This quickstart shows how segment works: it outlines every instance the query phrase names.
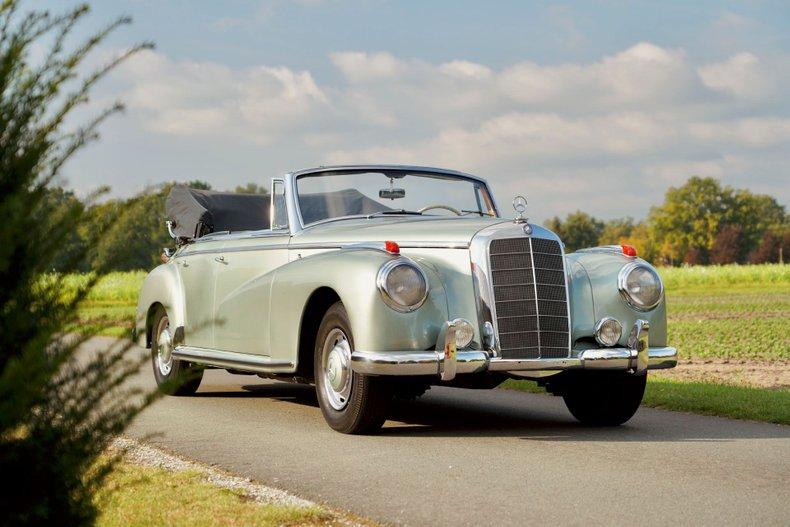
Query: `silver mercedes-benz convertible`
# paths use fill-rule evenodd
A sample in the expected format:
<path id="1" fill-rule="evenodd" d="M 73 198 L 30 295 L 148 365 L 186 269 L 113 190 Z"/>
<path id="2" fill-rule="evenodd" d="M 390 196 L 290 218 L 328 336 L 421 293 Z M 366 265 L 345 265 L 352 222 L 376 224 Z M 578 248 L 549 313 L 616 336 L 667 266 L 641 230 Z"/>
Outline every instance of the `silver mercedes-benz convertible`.
<path id="1" fill-rule="evenodd" d="M 427 167 L 367 165 L 323 167 L 290 173 L 272 180 L 270 196 L 209 192 L 175 186 L 167 200 L 168 227 L 176 248 L 164 250 L 163 262 L 147 276 L 139 296 L 135 334 L 140 344 L 150 348 L 155 379 L 168 394 L 189 395 L 197 390 L 205 368 L 224 368 L 231 372 L 315 384 L 318 402 L 329 426 L 343 433 L 370 433 L 383 425 L 394 397 L 418 397 L 432 385 L 493 389 L 508 378 L 533 379 L 552 393 L 563 397 L 570 412 L 583 423 L 602 426 L 623 424 L 637 411 L 644 393 L 647 370 L 676 366 L 676 349 L 667 346 L 666 313 L 662 282 L 656 270 L 628 246 L 595 247 L 566 254 L 558 236 L 525 218 L 526 199 L 514 198 L 515 214 L 504 218 L 485 179 L 454 171 Z"/>

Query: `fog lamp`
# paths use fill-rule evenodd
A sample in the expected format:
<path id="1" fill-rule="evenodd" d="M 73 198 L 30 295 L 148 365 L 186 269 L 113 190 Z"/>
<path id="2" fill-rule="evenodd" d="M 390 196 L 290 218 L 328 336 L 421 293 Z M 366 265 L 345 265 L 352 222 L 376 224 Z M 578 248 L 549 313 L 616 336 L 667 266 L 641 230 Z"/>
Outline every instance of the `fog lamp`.
<path id="1" fill-rule="evenodd" d="M 617 344 L 622 334 L 622 326 L 618 320 L 610 317 L 604 317 L 596 324 L 595 331 L 595 338 L 598 343 L 603 346 L 610 347 Z"/>
<path id="2" fill-rule="evenodd" d="M 451 322 L 456 327 L 455 337 L 456 335 L 456 348 L 464 348 L 470 345 L 474 336 L 474 330 L 472 324 L 468 321 L 461 318 L 457 318 Z"/>

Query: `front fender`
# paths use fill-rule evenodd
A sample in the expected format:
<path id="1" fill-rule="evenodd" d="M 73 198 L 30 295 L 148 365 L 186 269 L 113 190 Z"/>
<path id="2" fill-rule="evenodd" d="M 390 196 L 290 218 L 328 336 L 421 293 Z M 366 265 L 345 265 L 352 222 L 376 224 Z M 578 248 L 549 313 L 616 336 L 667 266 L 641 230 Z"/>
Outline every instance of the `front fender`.
<path id="1" fill-rule="evenodd" d="M 626 347 L 630 329 L 638 318 L 650 322 L 649 339 L 650 347 L 662 347 L 667 345 L 666 301 L 664 297 L 657 307 L 652 310 L 645 312 L 634 310 L 621 296 L 618 289 L 618 275 L 623 266 L 635 260 L 633 258 L 613 253 L 579 252 L 567 255 L 570 283 L 572 338 L 574 342 L 580 338 L 588 338 L 594 336 L 594 327 L 597 321 L 606 316 L 616 318 L 623 325 L 623 333 L 618 344 Z M 640 262 L 647 263 L 640 259 L 636 259 Z"/>
<path id="2" fill-rule="evenodd" d="M 147 326 L 150 309 L 156 304 L 162 304 L 167 311 L 171 327 L 184 326 L 185 321 L 183 289 L 178 269 L 175 263 L 168 263 L 157 266 L 146 276 L 139 294 L 135 320 L 135 331 L 137 344 L 144 347 L 150 347 L 150 337 Z"/>
<path id="3" fill-rule="evenodd" d="M 297 353 L 301 323 L 308 300 L 315 291 L 325 286 L 334 290 L 344 304 L 351 323 L 355 349 L 369 351 L 422 350 L 433 348 L 443 323 L 447 318 L 447 298 L 441 281 L 429 265 L 420 265 L 428 277 L 430 290 L 425 303 L 412 313 L 399 313 L 384 304 L 376 285 L 376 278 L 379 268 L 394 256 L 379 251 L 362 249 L 325 252 L 295 260 L 277 269 L 271 292 L 271 350 L 289 350 L 293 357 Z"/>

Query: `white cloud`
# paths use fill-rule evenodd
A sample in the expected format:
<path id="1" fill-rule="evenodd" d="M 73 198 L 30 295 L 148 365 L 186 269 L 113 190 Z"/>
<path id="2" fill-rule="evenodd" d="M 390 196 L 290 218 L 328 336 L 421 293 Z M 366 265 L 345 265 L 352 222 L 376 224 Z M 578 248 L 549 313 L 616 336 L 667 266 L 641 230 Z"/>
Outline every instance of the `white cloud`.
<path id="1" fill-rule="evenodd" d="M 284 67 L 270 67 L 262 66 L 238 70 L 207 62 L 175 62 L 156 52 L 150 51 L 139 54 L 122 67 L 119 75 L 132 83 L 132 88 L 124 97 L 133 112 L 140 116 L 149 130 L 165 134 L 189 136 L 220 136 L 242 138 L 258 143 L 268 143 L 280 133 L 301 126 L 320 108 L 328 104 L 327 97 L 317 85 L 309 72 L 296 72 Z"/>
<path id="2" fill-rule="evenodd" d="M 773 91 L 773 81 L 765 70 L 758 57 L 751 53 L 745 52 L 733 56 L 725 61 L 704 66 L 698 69 L 699 74 L 705 85 L 714 90 L 724 92 L 739 97 L 755 99 L 766 96 Z"/>
<path id="3" fill-rule="evenodd" d="M 239 69 L 209 62 L 174 61 L 155 51 L 142 54 L 121 69 L 121 79 L 130 89 L 123 97 L 142 128 L 140 133 L 153 134 L 161 144 L 171 137 L 182 148 L 213 149 L 222 154 L 265 145 L 268 149 L 253 160 L 258 164 L 263 156 L 272 166 L 296 168 L 322 163 L 399 163 L 437 165 L 479 173 L 492 181 L 496 190 L 508 194 L 524 191 L 531 196 L 532 215 L 539 218 L 579 208 L 604 216 L 630 214 L 641 217 L 649 205 L 658 202 L 667 186 L 680 183 L 692 174 L 711 175 L 729 182 L 773 190 L 783 202 L 790 198 L 790 188 L 772 183 L 790 166 L 790 107 L 779 97 L 789 89 L 788 59 L 742 52 L 709 64 L 694 64 L 683 51 L 644 42 L 591 62 L 545 65 L 524 61 L 499 69 L 462 59 L 436 64 L 380 52 L 347 51 L 330 54 L 329 60 L 342 76 L 338 83 L 318 83 L 310 72 L 266 65 Z"/>
<path id="4" fill-rule="evenodd" d="M 409 65 L 404 61 L 397 59 L 389 53 L 342 52 L 337 52 L 330 55 L 333 64 L 342 72 L 349 82 L 358 83 L 386 80 L 394 78 L 410 69 Z"/>

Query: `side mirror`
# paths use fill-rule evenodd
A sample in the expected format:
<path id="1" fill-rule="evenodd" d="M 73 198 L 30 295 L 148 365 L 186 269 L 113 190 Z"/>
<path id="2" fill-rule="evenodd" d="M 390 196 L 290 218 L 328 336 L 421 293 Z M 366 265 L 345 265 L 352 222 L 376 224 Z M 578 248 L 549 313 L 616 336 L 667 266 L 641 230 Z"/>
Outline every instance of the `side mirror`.
<path id="1" fill-rule="evenodd" d="M 404 198 L 406 195 L 405 189 L 401 188 L 388 188 L 379 190 L 379 197 L 383 199 L 389 199 L 391 200 Z"/>

